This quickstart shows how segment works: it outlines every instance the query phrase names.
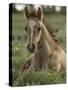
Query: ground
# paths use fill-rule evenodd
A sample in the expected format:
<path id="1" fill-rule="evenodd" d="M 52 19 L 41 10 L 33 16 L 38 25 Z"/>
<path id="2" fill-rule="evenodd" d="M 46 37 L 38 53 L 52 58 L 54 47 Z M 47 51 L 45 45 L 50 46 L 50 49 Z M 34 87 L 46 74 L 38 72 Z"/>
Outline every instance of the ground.
<path id="1" fill-rule="evenodd" d="M 54 71 L 49 70 L 47 71 L 32 71 L 28 72 L 30 71 L 21 72 L 20 67 L 25 61 L 26 63 L 27 56 L 28 58 L 30 54 L 26 47 L 26 41 L 27 43 L 26 35 L 27 37 L 26 32 L 24 29 L 26 22 L 26 20 L 23 13 L 13 13 L 12 18 L 12 80 L 13 86 L 18 86 L 31 85 L 35 85 L 50 84 L 54 84 L 65 83 L 66 81 L 66 73 L 64 72 L 63 71 L 58 73 Z M 61 46 L 65 51 L 66 53 L 66 48 L 65 50 L 66 46 L 66 19 L 65 14 L 56 13 L 52 14 L 54 13 L 50 14 L 44 14 L 44 19 L 48 21 L 50 24 L 56 28 L 58 28 L 58 32 L 56 33 L 55 33 L 60 45 L 61 45 Z"/>

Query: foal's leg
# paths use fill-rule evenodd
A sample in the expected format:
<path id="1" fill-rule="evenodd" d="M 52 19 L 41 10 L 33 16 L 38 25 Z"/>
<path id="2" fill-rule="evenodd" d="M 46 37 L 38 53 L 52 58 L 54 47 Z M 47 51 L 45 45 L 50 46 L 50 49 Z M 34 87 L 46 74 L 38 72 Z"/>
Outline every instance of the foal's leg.
<path id="1" fill-rule="evenodd" d="M 43 67 L 42 65 L 42 70 L 47 70 L 48 68 L 48 63 L 44 63 Z"/>
<path id="2" fill-rule="evenodd" d="M 33 59 L 33 53 L 22 66 L 21 64 L 21 70 L 23 71 L 31 67 L 32 57 Z"/>
<path id="3" fill-rule="evenodd" d="M 58 72 L 60 71 L 61 66 L 60 61 L 60 59 L 57 52 L 53 57 L 53 59 L 52 66 L 53 64 L 52 69 Z"/>
<path id="4" fill-rule="evenodd" d="M 44 59 L 44 62 L 42 66 L 42 70 L 45 70 L 43 69 L 47 70 L 48 68 L 48 59 L 47 57 L 45 61 Z"/>
<path id="5" fill-rule="evenodd" d="M 58 72 L 59 72 L 61 67 L 60 63 L 55 63 L 52 67 L 52 69 Z"/>

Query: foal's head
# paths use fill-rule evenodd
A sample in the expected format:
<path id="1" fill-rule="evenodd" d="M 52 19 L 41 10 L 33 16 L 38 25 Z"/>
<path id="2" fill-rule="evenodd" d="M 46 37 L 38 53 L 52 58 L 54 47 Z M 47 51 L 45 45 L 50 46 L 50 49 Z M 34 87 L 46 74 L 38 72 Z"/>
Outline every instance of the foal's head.
<path id="1" fill-rule="evenodd" d="M 34 52 L 34 51 L 36 47 L 38 42 L 39 42 L 41 35 L 41 25 L 40 24 L 42 20 L 42 15 L 43 17 L 41 8 L 37 8 L 39 9 L 36 11 L 33 10 L 32 12 L 29 11 L 27 7 L 25 9 L 25 15 L 27 19 L 27 23 L 25 27 L 25 29 L 27 33 L 28 42 L 27 47 L 30 52 Z"/>

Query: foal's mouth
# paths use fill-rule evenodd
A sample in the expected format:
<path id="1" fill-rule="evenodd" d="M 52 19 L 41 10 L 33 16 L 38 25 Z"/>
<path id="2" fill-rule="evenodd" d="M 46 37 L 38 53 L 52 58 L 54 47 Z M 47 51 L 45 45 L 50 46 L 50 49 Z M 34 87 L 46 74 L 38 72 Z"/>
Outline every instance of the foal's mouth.
<path id="1" fill-rule="evenodd" d="M 29 52 L 33 53 L 35 49 L 35 45 L 33 44 L 31 48 L 28 43 L 27 48 L 29 51 Z"/>
<path id="2" fill-rule="evenodd" d="M 29 52 L 33 53 L 34 51 L 34 49 L 29 49 L 28 47 Z"/>

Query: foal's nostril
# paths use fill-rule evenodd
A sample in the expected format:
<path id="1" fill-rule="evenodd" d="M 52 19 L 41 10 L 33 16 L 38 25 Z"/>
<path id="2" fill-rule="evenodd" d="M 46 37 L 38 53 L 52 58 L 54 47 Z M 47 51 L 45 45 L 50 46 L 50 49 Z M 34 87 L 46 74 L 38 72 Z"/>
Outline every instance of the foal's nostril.
<path id="1" fill-rule="evenodd" d="M 32 49 L 35 49 L 35 45 L 33 43 L 32 45 Z"/>
<path id="2" fill-rule="evenodd" d="M 27 48 L 29 48 L 29 44 L 28 43 Z"/>
<path id="3" fill-rule="evenodd" d="M 31 47 L 30 44 L 28 44 L 27 47 L 30 52 L 34 52 L 35 46 L 34 44 L 31 44 Z"/>

